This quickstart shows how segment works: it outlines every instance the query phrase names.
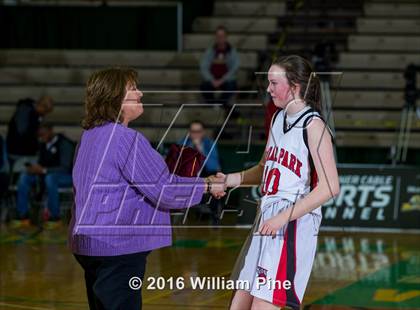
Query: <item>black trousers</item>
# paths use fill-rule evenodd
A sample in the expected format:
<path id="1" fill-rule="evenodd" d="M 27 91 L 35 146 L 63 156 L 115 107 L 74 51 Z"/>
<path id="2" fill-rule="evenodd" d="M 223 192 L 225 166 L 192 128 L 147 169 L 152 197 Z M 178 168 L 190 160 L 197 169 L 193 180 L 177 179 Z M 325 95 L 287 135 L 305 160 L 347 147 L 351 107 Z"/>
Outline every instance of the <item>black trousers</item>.
<path id="1" fill-rule="evenodd" d="M 137 290 L 130 288 L 129 282 L 132 277 L 139 277 L 143 282 L 145 271 L 146 259 L 150 251 L 131 254 L 115 256 L 91 256 L 75 255 L 75 257 L 84 270 L 86 287 L 89 306 L 90 310 L 137 310 L 141 309 L 142 305 L 141 289 Z"/>

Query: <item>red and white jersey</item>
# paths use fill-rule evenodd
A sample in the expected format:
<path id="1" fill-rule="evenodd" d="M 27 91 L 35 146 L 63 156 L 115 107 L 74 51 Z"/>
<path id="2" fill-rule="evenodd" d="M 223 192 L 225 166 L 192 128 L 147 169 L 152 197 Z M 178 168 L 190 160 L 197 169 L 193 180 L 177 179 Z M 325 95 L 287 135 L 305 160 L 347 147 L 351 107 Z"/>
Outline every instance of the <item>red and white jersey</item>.
<path id="1" fill-rule="evenodd" d="M 288 208 L 293 208 L 293 203 L 307 194 L 316 186 L 317 179 L 307 141 L 307 132 L 310 128 L 310 120 L 316 117 L 322 118 L 317 112 L 310 107 L 306 107 L 294 115 L 286 117 L 284 111 L 277 112 L 273 117 L 271 128 L 265 152 L 265 165 L 262 188 L 264 194 L 260 205 L 261 209 L 260 217 L 255 223 L 251 234 L 238 261 L 235 269 L 239 271 L 237 279 L 251 285 L 245 289 L 253 296 L 264 300 L 282 308 L 287 306 L 293 309 L 300 309 L 302 301 L 310 276 L 317 246 L 317 237 L 322 217 L 320 207 L 284 225 L 275 236 L 262 236 L 257 232 L 262 223 L 274 217 Z M 285 283 L 286 279 L 292 283 L 289 289 L 270 284 L 277 283 Z"/>
<path id="2" fill-rule="evenodd" d="M 285 117 L 285 111 L 283 110 L 274 115 L 268 140 L 265 151 L 265 164 L 262 185 L 262 196 L 261 208 L 275 202 L 284 199 L 294 202 L 309 193 L 312 187 L 314 187 L 316 182 L 316 175 L 310 155 L 310 152 L 307 145 L 305 128 L 312 118 L 317 117 L 321 118 L 318 112 L 308 106 L 294 115 Z"/>

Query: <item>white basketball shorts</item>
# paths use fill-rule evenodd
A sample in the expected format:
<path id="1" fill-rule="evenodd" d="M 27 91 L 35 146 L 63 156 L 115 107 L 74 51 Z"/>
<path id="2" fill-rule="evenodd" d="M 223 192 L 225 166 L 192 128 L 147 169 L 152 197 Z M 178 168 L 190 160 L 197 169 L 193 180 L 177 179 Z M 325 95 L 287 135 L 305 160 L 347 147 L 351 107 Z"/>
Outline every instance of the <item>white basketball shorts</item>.
<path id="1" fill-rule="evenodd" d="M 317 237 L 321 220 L 321 215 L 311 213 L 289 223 L 278 232 L 276 237 L 259 235 L 256 228 L 254 232 L 248 250 L 243 252 L 245 256 L 237 267 L 239 272 L 238 280 L 249 283 L 250 294 L 280 307 L 288 307 L 299 310 L 310 275 L 315 255 L 317 243 Z M 292 207 L 293 203 L 286 200 L 281 200 L 261 207 L 261 216 L 258 227 L 266 220 L 276 215 L 286 208 Z"/>

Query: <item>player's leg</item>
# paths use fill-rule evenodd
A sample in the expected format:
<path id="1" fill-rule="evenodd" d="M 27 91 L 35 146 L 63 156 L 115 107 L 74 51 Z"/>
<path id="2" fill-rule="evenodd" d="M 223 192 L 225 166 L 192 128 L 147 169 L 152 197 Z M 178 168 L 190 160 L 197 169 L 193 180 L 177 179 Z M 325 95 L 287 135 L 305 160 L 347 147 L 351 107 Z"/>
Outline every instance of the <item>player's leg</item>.
<path id="1" fill-rule="evenodd" d="M 281 308 L 277 306 L 276 306 L 271 303 L 261 299 L 257 297 L 254 297 L 253 300 L 251 308 L 251 310 L 269 310 L 273 309 L 277 310 Z"/>
<path id="2" fill-rule="evenodd" d="M 249 290 L 251 288 L 255 277 L 256 270 L 262 238 L 254 235 L 258 230 L 261 217 L 261 212 L 258 211 L 252 228 L 239 254 L 232 272 L 231 279 L 235 281 L 241 281 L 250 285 Z M 238 289 L 233 295 L 231 302 L 230 309 L 233 310 L 249 309 L 251 308 L 253 296 L 246 289 Z"/>
<path id="3" fill-rule="evenodd" d="M 243 290 L 237 290 L 234 294 L 233 298 L 231 303 L 230 310 L 244 310 L 251 309 L 251 306 L 253 302 L 254 297 L 247 291 Z"/>
<path id="4" fill-rule="evenodd" d="M 307 214 L 297 220 L 296 239 L 296 270 L 294 278 L 293 286 L 299 305 L 303 300 L 304 296 L 310 276 L 315 257 L 317 244 L 317 236 L 319 229 L 319 225 L 320 219 L 317 219 L 315 215 Z"/>

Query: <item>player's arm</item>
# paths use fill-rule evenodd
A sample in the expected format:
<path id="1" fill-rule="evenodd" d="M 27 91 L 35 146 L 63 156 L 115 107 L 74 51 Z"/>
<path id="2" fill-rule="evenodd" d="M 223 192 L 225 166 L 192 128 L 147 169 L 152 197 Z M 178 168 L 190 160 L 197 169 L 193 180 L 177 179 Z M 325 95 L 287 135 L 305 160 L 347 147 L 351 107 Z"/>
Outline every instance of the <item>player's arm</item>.
<path id="1" fill-rule="evenodd" d="M 318 185 L 304 198 L 296 202 L 295 206 L 290 218 L 291 221 L 296 219 L 308 213 L 322 205 L 333 197 L 337 196 L 340 191 L 339 181 L 334 154 L 331 136 L 323 121 L 315 117 L 310 123 L 307 131 L 308 135 L 308 142 L 309 150 L 311 154 L 318 177 Z"/>
<path id="2" fill-rule="evenodd" d="M 239 172 L 228 174 L 226 177 L 226 183 L 227 187 L 250 186 L 257 185 L 261 185 L 264 169 L 266 157 L 265 159 L 265 152 L 264 152 L 258 164 L 246 170 Z M 278 111 L 278 109 L 271 114 L 270 128 L 272 128 L 273 123 Z M 223 174 L 218 174 L 221 175 Z"/>
<path id="3" fill-rule="evenodd" d="M 339 180 L 334 155 L 332 141 L 329 131 L 325 127 L 324 122 L 317 118 L 312 120 L 307 130 L 308 136 L 308 145 L 318 177 L 318 184 L 309 194 L 302 199 L 297 201 L 293 207 L 287 209 L 271 219 L 267 221 L 261 226 L 260 233 L 264 234 L 273 235 L 288 222 L 301 217 L 322 205 L 333 197 L 338 195 L 340 190 Z"/>
<path id="4" fill-rule="evenodd" d="M 262 179 L 265 163 L 265 155 L 264 153 L 258 164 L 246 170 L 240 171 L 241 172 L 231 173 L 226 175 L 226 183 L 227 187 L 249 186 L 256 185 L 260 185 Z"/>

